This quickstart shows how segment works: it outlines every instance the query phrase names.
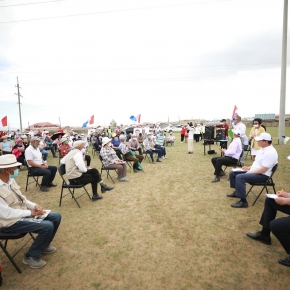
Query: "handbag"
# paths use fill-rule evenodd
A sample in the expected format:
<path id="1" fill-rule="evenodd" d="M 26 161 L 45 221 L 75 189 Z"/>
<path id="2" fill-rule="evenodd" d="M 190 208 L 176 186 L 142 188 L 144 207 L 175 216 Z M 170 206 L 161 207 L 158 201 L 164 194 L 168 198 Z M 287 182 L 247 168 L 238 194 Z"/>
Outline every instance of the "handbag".
<path id="1" fill-rule="evenodd" d="M 12 155 L 13 153 L 16 157 L 16 159 L 20 157 L 21 155 L 21 153 L 18 148 L 16 148 L 12 150 Z"/>

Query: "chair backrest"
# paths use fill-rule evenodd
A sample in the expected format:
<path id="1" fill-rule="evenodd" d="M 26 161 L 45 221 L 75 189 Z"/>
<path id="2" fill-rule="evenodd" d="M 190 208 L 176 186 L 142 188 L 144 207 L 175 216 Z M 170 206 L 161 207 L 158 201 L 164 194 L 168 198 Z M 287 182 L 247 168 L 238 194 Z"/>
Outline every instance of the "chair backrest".
<path id="1" fill-rule="evenodd" d="M 278 162 L 272 169 L 270 177 L 272 177 L 275 172 L 276 171 L 278 167 Z"/>
<path id="2" fill-rule="evenodd" d="M 58 171 L 61 176 L 62 177 L 66 172 L 65 164 L 60 164 L 58 167 Z"/>

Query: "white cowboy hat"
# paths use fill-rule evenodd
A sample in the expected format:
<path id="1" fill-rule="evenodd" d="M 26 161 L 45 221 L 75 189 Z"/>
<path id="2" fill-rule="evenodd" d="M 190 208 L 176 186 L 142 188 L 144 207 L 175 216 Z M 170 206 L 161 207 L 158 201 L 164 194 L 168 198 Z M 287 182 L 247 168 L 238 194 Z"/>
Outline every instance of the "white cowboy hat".
<path id="1" fill-rule="evenodd" d="M 7 168 L 14 167 L 22 165 L 22 163 L 17 162 L 16 156 L 13 154 L 7 154 L 0 156 L 0 168 Z"/>
<path id="2" fill-rule="evenodd" d="M 104 137 L 102 140 L 102 146 L 104 146 L 111 141 L 111 139 L 107 137 Z"/>

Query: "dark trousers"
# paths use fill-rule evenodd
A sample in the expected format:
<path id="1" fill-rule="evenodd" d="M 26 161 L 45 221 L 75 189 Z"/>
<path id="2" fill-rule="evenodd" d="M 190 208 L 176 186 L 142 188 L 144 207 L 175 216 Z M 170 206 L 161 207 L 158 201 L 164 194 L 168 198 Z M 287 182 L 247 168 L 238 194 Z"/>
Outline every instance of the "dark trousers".
<path id="1" fill-rule="evenodd" d="M 48 150 L 50 150 L 51 151 L 53 156 L 56 156 L 55 153 L 56 150 L 55 150 L 53 145 L 49 145 L 51 146 L 47 146 L 44 148 L 43 149 L 47 151 Z"/>
<path id="2" fill-rule="evenodd" d="M 290 254 L 290 217 L 284 217 L 276 219 L 277 210 L 289 215 L 290 215 L 290 205 L 278 205 L 275 200 L 270 198 L 266 198 L 265 201 L 264 210 L 261 217 L 260 222 L 261 225 L 270 232 L 270 230 L 274 234 L 281 244 L 285 250 L 287 254 Z"/>
<path id="3" fill-rule="evenodd" d="M 47 169 L 31 167 L 30 166 L 29 170 L 32 175 L 41 176 L 43 176 L 41 184 L 41 186 L 47 186 L 51 183 L 52 183 L 54 179 L 56 174 L 57 168 L 56 166 L 48 166 L 48 168 Z"/>
<path id="4" fill-rule="evenodd" d="M 211 159 L 212 164 L 215 169 L 214 174 L 215 175 L 219 176 L 222 170 L 222 166 L 225 165 L 227 166 L 232 165 L 236 165 L 238 160 L 231 157 L 225 156 L 221 157 L 215 157 Z"/>
<path id="5" fill-rule="evenodd" d="M 185 141 L 184 140 L 184 136 L 185 135 L 181 134 L 181 142 Z"/>
<path id="6" fill-rule="evenodd" d="M 194 138 L 196 142 L 199 142 L 200 134 L 194 134 Z"/>
<path id="7" fill-rule="evenodd" d="M 56 212 L 51 212 L 41 223 L 37 223 L 28 221 L 18 221 L 11 226 L 7 228 L 1 228 L 1 231 L 8 233 L 28 233 L 30 232 L 38 234 L 35 240 L 30 247 L 26 255 L 27 258 L 32 257 L 36 259 L 40 259 L 45 248 L 49 246 L 55 235 L 58 229 L 59 225 L 61 221 L 61 217 L 60 213 Z"/>
<path id="8" fill-rule="evenodd" d="M 129 152 L 124 155 L 125 159 L 129 161 L 133 161 L 134 162 L 133 167 L 135 170 L 138 166 L 138 162 L 140 162 L 141 163 L 144 157 L 140 155 L 137 155 L 135 154 L 136 157 L 132 156 Z"/>
<path id="9" fill-rule="evenodd" d="M 81 184 L 85 185 L 89 183 L 91 183 L 91 187 L 92 189 L 93 195 L 96 195 L 97 193 L 97 184 L 102 180 L 98 170 L 95 168 L 87 170 L 87 172 L 82 174 L 80 177 L 73 179 L 69 179 L 69 182 L 74 185 L 78 185 Z"/>
<path id="10" fill-rule="evenodd" d="M 85 155 L 85 159 L 87 163 L 88 168 L 89 167 L 91 162 L 91 157 L 89 155 Z"/>
<path id="11" fill-rule="evenodd" d="M 269 177 L 263 174 L 247 174 L 246 175 L 244 171 L 231 171 L 230 174 L 230 186 L 231 188 L 235 188 L 235 195 L 241 198 L 246 198 L 246 183 L 261 183 L 266 182 Z"/>
<path id="12" fill-rule="evenodd" d="M 156 143 L 155 148 L 162 151 L 162 153 L 161 157 L 164 156 L 166 156 L 166 151 L 165 147 L 157 144 Z"/>

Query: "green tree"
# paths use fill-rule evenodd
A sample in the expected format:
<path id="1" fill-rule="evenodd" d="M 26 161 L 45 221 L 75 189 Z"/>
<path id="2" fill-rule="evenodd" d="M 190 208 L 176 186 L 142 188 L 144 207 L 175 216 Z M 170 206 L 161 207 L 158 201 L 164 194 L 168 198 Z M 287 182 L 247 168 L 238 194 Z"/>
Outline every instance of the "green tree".
<path id="1" fill-rule="evenodd" d="M 117 125 L 117 123 L 116 122 L 113 118 L 110 123 L 110 126 L 112 130 L 116 130 L 115 129 Z"/>

